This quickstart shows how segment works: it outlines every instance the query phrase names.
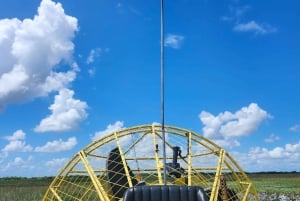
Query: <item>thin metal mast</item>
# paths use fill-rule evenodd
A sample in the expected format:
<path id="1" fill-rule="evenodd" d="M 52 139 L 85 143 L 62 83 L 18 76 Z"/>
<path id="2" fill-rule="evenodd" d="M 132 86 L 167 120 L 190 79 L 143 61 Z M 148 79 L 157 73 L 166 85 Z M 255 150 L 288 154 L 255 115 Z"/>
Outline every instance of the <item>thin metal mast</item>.
<path id="1" fill-rule="evenodd" d="M 165 123 L 164 104 L 164 0 L 161 0 L 161 124 L 162 128 L 163 146 L 163 177 L 164 185 L 168 184 L 167 183 L 166 178 L 166 148 L 165 127 Z"/>

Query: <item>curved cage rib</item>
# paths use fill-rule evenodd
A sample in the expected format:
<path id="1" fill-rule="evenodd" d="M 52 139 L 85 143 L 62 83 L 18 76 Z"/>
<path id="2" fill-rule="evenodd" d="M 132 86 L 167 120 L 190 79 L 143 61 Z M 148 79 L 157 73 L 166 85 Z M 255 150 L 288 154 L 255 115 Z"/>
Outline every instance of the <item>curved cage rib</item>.
<path id="1" fill-rule="evenodd" d="M 163 176 L 162 129 L 160 125 L 144 125 L 124 129 L 116 132 L 111 133 L 95 141 L 84 148 L 70 159 L 70 160 L 61 170 L 50 185 L 42 200 L 47 201 L 63 201 L 70 200 L 79 201 L 88 200 L 117 201 L 121 200 L 124 192 L 127 188 L 137 185 L 164 185 Z M 166 150 L 167 185 L 199 186 L 205 189 L 210 201 L 226 200 L 227 201 L 233 200 L 250 201 L 259 200 L 255 189 L 252 183 L 242 169 L 226 151 L 211 141 L 196 133 L 185 129 L 171 126 L 165 126 Z"/>

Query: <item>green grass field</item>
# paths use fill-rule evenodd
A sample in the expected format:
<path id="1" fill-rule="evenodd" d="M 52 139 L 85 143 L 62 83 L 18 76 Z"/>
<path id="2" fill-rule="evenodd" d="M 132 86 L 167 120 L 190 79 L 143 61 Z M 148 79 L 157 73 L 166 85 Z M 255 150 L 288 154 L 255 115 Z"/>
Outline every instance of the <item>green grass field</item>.
<path id="1" fill-rule="evenodd" d="M 40 201 L 42 198 L 53 178 L 49 177 L 35 178 L 28 178 L 10 177 L 8 178 L 0 178 L 0 201 Z M 248 174 L 249 177 L 253 182 L 256 188 L 257 192 L 265 192 L 270 194 L 275 193 L 291 193 L 295 194 L 300 195 L 300 173 L 282 173 L 278 174 L 272 173 L 259 173 L 255 174 Z"/>
<path id="2" fill-rule="evenodd" d="M 41 201 L 42 198 L 48 187 L 53 179 L 52 177 L 32 178 L 8 177 L 10 178 L 0 178 L 0 201 Z"/>
<path id="3" fill-rule="evenodd" d="M 259 174 L 248 174 L 249 177 L 253 182 L 256 188 L 257 192 L 276 192 L 289 193 L 291 192 L 295 193 L 300 194 L 300 173 L 283 173 L 277 174 L 273 173 L 271 174 L 265 173 L 261 173 Z"/>

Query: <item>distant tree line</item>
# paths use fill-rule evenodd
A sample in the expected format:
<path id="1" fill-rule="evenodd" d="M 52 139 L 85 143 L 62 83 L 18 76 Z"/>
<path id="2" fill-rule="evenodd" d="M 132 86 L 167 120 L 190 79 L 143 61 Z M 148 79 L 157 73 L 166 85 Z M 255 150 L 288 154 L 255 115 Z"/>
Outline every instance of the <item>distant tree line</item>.
<path id="1" fill-rule="evenodd" d="M 4 177 L 0 178 L 0 187 L 3 186 L 15 186 L 19 187 L 30 186 L 49 186 L 49 184 L 53 181 L 54 177 L 46 176 L 48 177 L 30 177 L 32 178 L 25 177 L 21 177 L 14 176 L 10 177 Z"/>

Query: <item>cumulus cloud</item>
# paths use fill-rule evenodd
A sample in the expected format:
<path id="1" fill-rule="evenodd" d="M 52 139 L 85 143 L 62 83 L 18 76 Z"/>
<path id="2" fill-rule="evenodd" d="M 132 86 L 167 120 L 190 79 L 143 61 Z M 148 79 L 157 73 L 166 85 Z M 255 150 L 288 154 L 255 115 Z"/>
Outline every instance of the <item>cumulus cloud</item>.
<path id="1" fill-rule="evenodd" d="M 86 63 L 89 64 L 93 63 L 95 59 L 96 58 L 100 56 L 102 49 L 100 48 L 94 48 L 96 49 L 92 49 L 90 52 L 88 57 L 87 58 Z"/>
<path id="2" fill-rule="evenodd" d="M 35 150 L 37 152 L 60 152 L 69 150 L 73 149 L 76 144 L 77 144 L 77 140 L 76 137 L 71 137 L 66 141 L 61 140 L 63 139 L 56 140 L 49 142 L 47 142 L 44 146 L 36 147 Z"/>
<path id="3" fill-rule="evenodd" d="M 38 126 L 34 130 L 37 132 L 43 132 L 52 131 L 57 132 L 68 131 L 73 130 L 77 128 L 80 121 L 84 120 L 87 116 L 86 110 L 87 106 L 86 102 L 81 101 L 73 98 L 74 92 L 68 89 L 61 89 L 55 97 L 54 103 L 48 108 L 51 110 L 52 114 L 42 120 Z"/>
<path id="4" fill-rule="evenodd" d="M 2 151 L 2 155 L 3 157 L 8 155 L 8 153 L 13 152 L 27 152 L 32 151 L 32 146 L 26 144 L 25 140 L 26 138 L 26 134 L 21 130 L 17 130 L 17 131 L 12 134 L 14 135 L 8 136 L 3 137 L 10 142 L 0 151 Z"/>
<path id="5" fill-rule="evenodd" d="M 24 159 L 20 157 L 16 157 L 12 160 L 7 163 L 4 167 L 0 167 L 0 170 L 3 171 L 14 170 L 14 174 L 17 172 L 23 171 L 25 170 L 26 171 L 34 169 L 35 167 L 32 163 L 32 157 L 30 156 L 26 159 Z M 10 176 L 12 176 L 11 174 Z"/>
<path id="6" fill-rule="evenodd" d="M 37 13 L 32 19 L 1 19 L 0 23 L 0 106 L 2 108 L 8 104 L 13 103 L 23 102 L 37 97 L 44 96 L 53 91 L 57 91 L 68 84 L 75 79 L 77 69 L 72 64 L 72 54 L 74 49 L 74 45 L 72 41 L 75 33 L 78 29 L 76 18 L 66 15 L 60 3 L 55 3 L 50 0 L 42 0 Z M 71 69 L 59 72 L 59 64 L 67 64 Z"/>
<path id="7" fill-rule="evenodd" d="M 13 165 L 20 165 L 25 163 L 25 162 L 21 157 L 17 157 L 10 163 Z"/>
<path id="8" fill-rule="evenodd" d="M 293 132 L 297 132 L 300 131 L 300 125 L 296 124 L 298 125 L 295 125 L 289 128 L 289 130 Z"/>
<path id="9" fill-rule="evenodd" d="M 108 134 L 119 130 L 123 128 L 124 128 L 123 125 L 124 123 L 121 121 L 117 121 L 113 124 L 109 124 L 105 130 L 96 132 L 91 138 L 93 142 L 94 141 L 95 141 Z"/>
<path id="10" fill-rule="evenodd" d="M 239 32 L 254 32 L 256 34 L 264 34 L 273 33 L 277 31 L 278 30 L 274 27 L 268 24 L 260 24 L 252 20 L 252 21 L 245 23 L 240 23 L 236 24 L 233 28 L 234 31 Z"/>
<path id="11" fill-rule="evenodd" d="M 8 144 L 1 150 L 4 152 L 27 152 L 32 150 L 32 147 L 30 145 L 26 145 L 26 142 L 24 141 L 17 140 L 15 141 L 10 141 L 9 144 Z"/>
<path id="12" fill-rule="evenodd" d="M 110 52 L 110 49 L 108 48 L 93 48 L 95 49 L 91 49 L 89 54 L 86 60 L 86 64 L 93 64 L 102 54 Z M 92 68 L 88 69 L 88 73 L 90 76 L 94 76 L 96 72 L 96 68 L 93 66 Z"/>
<path id="13" fill-rule="evenodd" d="M 272 116 L 263 110 L 255 103 L 252 103 L 248 106 L 242 108 L 234 113 L 226 111 L 215 116 L 209 112 L 203 111 L 199 114 L 199 117 L 204 126 L 202 130 L 205 137 L 209 138 L 216 141 L 224 146 L 229 147 L 239 146 L 239 142 L 236 139 L 240 137 L 248 135 L 257 129 L 261 122 L 266 119 Z"/>
<path id="14" fill-rule="evenodd" d="M 172 34 L 168 34 L 166 38 L 165 39 L 164 44 L 166 47 L 170 47 L 176 49 L 180 49 L 182 45 L 184 40 L 184 36 Z"/>
<path id="15" fill-rule="evenodd" d="M 51 160 L 46 162 L 45 165 L 49 168 L 55 168 L 63 166 L 68 160 L 67 158 L 55 158 Z"/>
<path id="16" fill-rule="evenodd" d="M 296 143 L 290 143 L 280 146 L 270 148 L 262 147 L 256 146 L 258 147 L 251 147 L 248 152 L 244 153 L 240 152 L 230 152 L 230 154 L 238 163 L 244 170 L 249 172 L 272 171 L 298 171 L 300 168 L 300 141 Z"/>
<path id="17" fill-rule="evenodd" d="M 230 15 L 221 17 L 221 20 L 233 24 L 233 31 L 238 32 L 248 32 L 253 33 L 257 35 L 263 35 L 277 32 L 278 30 L 277 28 L 267 23 L 261 23 L 254 20 L 245 20 L 245 14 L 250 10 L 251 6 L 247 5 L 245 6 L 239 7 L 231 6 L 229 7 Z"/>
<path id="18" fill-rule="evenodd" d="M 230 154 L 245 171 L 250 172 L 273 171 L 298 171 L 300 167 L 299 160 L 300 160 L 300 156 L 299 152 L 300 142 L 294 144 L 288 144 L 272 148 L 258 147 L 252 147 L 247 153 L 235 152 L 230 152 Z"/>
<path id="19" fill-rule="evenodd" d="M 269 137 L 269 138 L 264 139 L 265 142 L 270 143 L 280 140 L 280 137 L 275 135 L 276 134 L 271 134 Z"/>
<path id="20" fill-rule="evenodd" d="M 26 134 L 22 131 L 24 130 L 16 130 L 18 131 L 14 132 L 12 136 L 4 136 L 5 139 L 9 141 L 24 140 L 25 140 L 26 136 Z"/>
<path id="21" fill-rule="evenodd" d="M 274 160 L 281 160 L 280 165 L 285 164 L 290 164 L 288 165 L 292 167 L 292 166 L 297 164 L 299 170 L 300 150 L 300 140 L 298 143 L 292 144 L 287 144 L 282 147 L 276 147 L 272 149 L 269 149 L 261 147 L 255 147 L 251 148 L 248 154 L 249 158 L 250 159 L 258 163 L 259 163 L 267 162 L 272 163 L 273 160 L 273 165 L 277 163 L 274 163 Z"/>

